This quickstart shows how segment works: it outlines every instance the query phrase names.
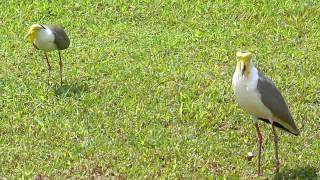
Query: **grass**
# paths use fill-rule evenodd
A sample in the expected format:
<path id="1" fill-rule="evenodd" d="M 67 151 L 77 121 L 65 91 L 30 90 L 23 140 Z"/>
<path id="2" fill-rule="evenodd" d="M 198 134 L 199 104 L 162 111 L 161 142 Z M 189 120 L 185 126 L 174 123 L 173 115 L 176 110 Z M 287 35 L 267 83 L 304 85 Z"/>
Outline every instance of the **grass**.
<path id="1" fill-rule="evenodd" d="M 279 175 L 274 173 L 273 146 L 270 126 L 260 122 L 264 137 L 263 178 L 317 178 L 320 172 L 320 132 L 320 95 L 320 57 L 319 53 L 320 23 L 320 2 L 314 1 L 243 1 L 148 1 L 38 1 L 31 2 L 10 0 L 0 4 L 1 45 L 0 54 L 0 175 L 7 178 L 32 178 L 55 177 L 69 178 L 110 177 L 135 179 L 139 178 L 250 178 L 256 176 L 256 155 L 251 162 L 246 160 L 247 153 L 251 151 L 257 155 L 256 133 L 250 116 L 235 103 L 231 86 L 231 79 L 235 65 L 235 52 L 240 49 L 253 51 L 257 57 L 255 65 L 274 81 L 283 94 L 302 134 L 297 138 L 279 130 L 281 167 Z M 51 87 L 46 85 L 47 71 L 43 55 L 26 42 L 25 35 L 32 23 L 55 24 L 64 26 L 71 39 L 71 47 L 62 53 L 64 60 L 64 87 L 59 87 L 59 69 L 57 52 L 49 54 L 53 66 Z"/>

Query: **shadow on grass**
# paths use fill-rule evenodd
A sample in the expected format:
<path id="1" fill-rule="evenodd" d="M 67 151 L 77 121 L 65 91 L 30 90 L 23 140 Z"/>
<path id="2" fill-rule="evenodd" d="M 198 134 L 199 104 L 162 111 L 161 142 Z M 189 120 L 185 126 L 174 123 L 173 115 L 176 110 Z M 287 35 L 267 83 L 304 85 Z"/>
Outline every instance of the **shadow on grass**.
<path id="1" fill-rule="evenodd" d="M 81 84 L 75 83 L 77 84 L 67 84 L 61 85 L 63 86 L 57 85 L 58 86 L 54 87 L 54 91 L 56 96 L 66 97 L 70 97 L 80 95 L 83 93 L 88 91 L 88 86 L 85 84 Z"/>
<path id="2" fill-rule="evenodd" d="M 307 167 L 303 167 L 294 169 L 281 172 L 280 172 L 274 176 L 274 179 L 308 179 L 318 179 L 317 170 L 316 168 L 309 166 L 305 166 Z"/>

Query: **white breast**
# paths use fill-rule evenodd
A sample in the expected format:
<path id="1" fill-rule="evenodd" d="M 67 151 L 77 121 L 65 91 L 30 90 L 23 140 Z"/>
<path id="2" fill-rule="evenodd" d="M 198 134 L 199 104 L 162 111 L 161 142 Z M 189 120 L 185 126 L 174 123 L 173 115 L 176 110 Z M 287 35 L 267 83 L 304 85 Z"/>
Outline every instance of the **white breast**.
<path id="1" fill-rule="evenodd" d="M 257 69 L 251 63 L 250 68 L 250 74 L 248 80 L 246 77 L 242 76 L 241 72 L 240 72 L 236 70 L 233 76 L 233 78 L 232 83 L 236 102 L 245 110 L 251 114 L 257 117 L 266 119 L 270 119 L 272 118 L 272 114 L 270 110 L 263 104 L 260 98 L 260 95 L 257 90 L 257 86 L 258 80 L 259 78 Z"/>
<path id="2" fill-rule="evenodd" d="M 34 40 L 34 44 L 36 45 L 38 49 L 48 52 L 49 51 L 56 50 L 57 48 L 54 42 L 54 34 L 48 29 L 42 29 L 38 31 L 36 36 Z"/>

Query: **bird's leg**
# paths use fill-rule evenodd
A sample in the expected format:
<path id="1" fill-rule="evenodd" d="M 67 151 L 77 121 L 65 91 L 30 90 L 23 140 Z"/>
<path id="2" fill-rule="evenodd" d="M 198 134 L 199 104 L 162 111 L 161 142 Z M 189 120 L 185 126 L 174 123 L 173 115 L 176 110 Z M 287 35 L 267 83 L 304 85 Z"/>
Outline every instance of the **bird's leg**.
<path id="1" fill-rule="evenodd" d="M 59 60 L 60 72 L 60 81 L 62 87 L 62 71 L 63 65 L 61 56 L 61 52 L 59 50 L 58 52 L 59 56 Z"/>
<path id="2" fill-rule="evenodd" d="M 261 159 L 262 143 L 263 141 L 259 126 L 258 127 L 258 123 L 256 121 L 255 125 L 258 137 L 258 168 L 257 172 L 258 170 L 257 175 L 260 176 L 261 174 Z"/>
<path id="3" fill-rule="evenodd" d="M 274 137 L 275 149 L 275 155 L 276 169 L 276 173 L 277 173 L 279 172 L 280 162 L 278 158 L 278 142 L 279 140 L 275 129 L 274 122 L 272 124 L 272 128 Z"/>
<path id="4" fill-rule="evenodd" d="M 49 86 L 50 84 L 50 76 L 51 68 L 47 53 L 45 51 L 45 56 L 48 68 L 48 79 L 47 82 Z"/>

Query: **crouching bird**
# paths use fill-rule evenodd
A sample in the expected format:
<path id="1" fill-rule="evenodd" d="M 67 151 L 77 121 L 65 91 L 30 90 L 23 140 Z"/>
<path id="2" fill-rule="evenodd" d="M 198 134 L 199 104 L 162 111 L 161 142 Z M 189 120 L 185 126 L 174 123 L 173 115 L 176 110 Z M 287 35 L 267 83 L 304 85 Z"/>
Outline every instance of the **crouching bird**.
<path id="1" fill-rule="evenodd" d="M 53 51 L 54 50 L 58 50 L 59 57 L 60 75 L 60 83 L 62 86 L 62 69 L 63 65 L 60 51 L 68 48 L 70 44 L 70 42 L 69 38 L 63 28 L 57 26 L 49 25 L 48 25 L 35 24 L 31 25 L 29 30 L 27 34 L 27 38 L 30 43 L 33 44 L 36 49 L 41 50 L 43 51 L 45 56 L 48 68 L 48 83 L 49 85 L 51 66 L 48 57 L 47 52 Z"/>
<path id="2" fill-rule="evenodd" d="M 280 162 L 278 158 L 278 138 L 275 127 L 281 128 L 295 135 L 299 135 L 299 131 L 293 120 L 288 108 L 283 97 L 272 81 L 267 78 L 256 69 L 252 62 L 253 54 L 249 52 L 237 52 L 236 56 L 237 62 L 236 68 L 233 76 L 232 83 L 234 93 L 236 102 L 245 110 L 253 116 L 253 120 L 255 125 L 258 137 L 258 168 L 257 173 L 259 177 L 261 174 L 261 160 L 262 140 L 262 136 L 257 121 L 260 120 L 271 124 L 273 133 L 273 138 L 275 145 L 275 160 L 276 172 L 279 172 Z"/>

